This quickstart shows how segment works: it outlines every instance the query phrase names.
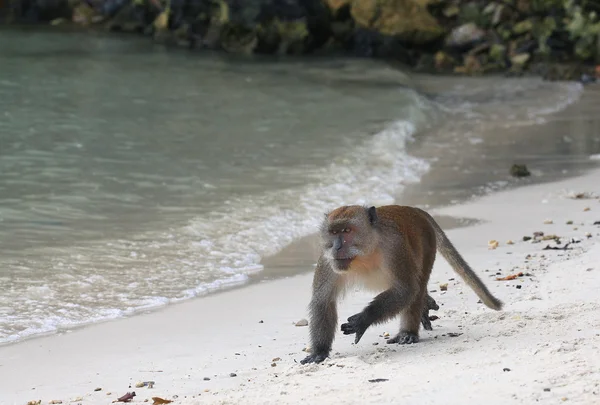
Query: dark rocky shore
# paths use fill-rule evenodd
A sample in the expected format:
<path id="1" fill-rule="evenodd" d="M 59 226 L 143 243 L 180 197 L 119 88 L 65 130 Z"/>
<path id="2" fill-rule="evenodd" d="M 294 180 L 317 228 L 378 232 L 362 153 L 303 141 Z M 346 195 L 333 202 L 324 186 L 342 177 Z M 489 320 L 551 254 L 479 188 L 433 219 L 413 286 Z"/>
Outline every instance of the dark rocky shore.
<path id="1" fill-rule="evenodd" d="M 343 54 L 379 58 L 403 64 L 421 72 L 474 75 L 503 72 L 507 74 L 538 74 L 550 80 L 574 80 L 593 81 L 600 76 L 600 0 L 499 0 L 495 1 L 439 0 L 0 0 L 0 19 L 8 24 L 28 24 L 67 25 L 144 35 L 162 43 L 194 49 L 219 49 L 230 53 L 292 55 L 317 54 Z"/>

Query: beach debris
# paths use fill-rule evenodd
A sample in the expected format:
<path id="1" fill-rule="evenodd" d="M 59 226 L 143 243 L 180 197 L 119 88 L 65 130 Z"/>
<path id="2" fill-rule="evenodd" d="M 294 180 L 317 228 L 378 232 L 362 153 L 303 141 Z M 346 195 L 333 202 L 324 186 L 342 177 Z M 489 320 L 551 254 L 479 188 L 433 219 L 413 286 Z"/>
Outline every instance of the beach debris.
<path id="1" fill-rule="evenodd" d="M 257 323 L 261 323 L 261 324 L 265 322 L 262 320 L 261 320 Z"/>
<path id="2" fill-rule="evenodd" d="M 572 222 L 574 221 L 570 220 L 566 222 L 567 225 L 571 225 L 574 223 Z"/>
<path id="3" fill-rule="evenodd" d="M 519 285 L 514 286 L 518 289 L 521 289 L 522 287 L 523 286 L 519 284 Z"/>
<path id="4" fill-rule="evenodd" d="M 592 209 L 590 207 L 586 207 L 582 210 L 585 212 L 589 211 Z"/>
<path id="5" fill-rule="evenodd" d="M 463 334 L 464 333 L 460 333 L 451 332 L 447 333 L 447 336 L 452 337 L 457 337 Z"/>
<path id="6" fill-rule="evenodd" d="M 235 373 L 230 373 L 229 376 L 231 377 L 235 377 L 238 375 Z"/>
<path id="7" fill-rule="evenodd" d="M 168 404 L 174 401 L 166 399 L 159 397 L 152 397 L 153 403 L 153 405 Z"/>
<path id="8" fill-rule="evenodd" d="M 570 241 L 563 246 L 555 246 L 545 245 L 547 246 L 542 249 L 544 250 L 571 250 L 571 249 L 567 247 L 572 243 Z"/>
<path id="9" fill-rule="evenodd" d="M 495 279 L 498 281 L 507 281 L 516 279 L 518 277 L 522 277 L 524 273 L 520 272 L 518 273 L 512 274 L 504 277 L 498 278 Z"/>
<path id="10" fill-rule="evenodd" d="M 600 221 L 596 221 L 592 224 L 595 225 L 600 225 Z"/>
<path id="11" fill-rule="evenodd" d="M 277 363 L 276 362 L 272 362 L 271 365 L 271 367 L 276 367 L 277 365 Z"/>
<path id="12" fill-rule="evenodd" d="M 510 172 L 511 176 L 516 177 L 526 177 L 532 175 L 525 164 L 522 165 L 518 164 L 513 164 L 510 169 Z"/>
<path id="13" fill-rule="evenodd" d="M 304 319 L 301 319 L 295 323 L 295 326 L 299 327 L 304 326 L 308 326 L 308 320 Z"/>
<path id="14" fill-rule="evenodd" d="M 49 401 L 49 404 L 61 404 L 64 402 L 61 400 L 53 400 Z"/>
<path id="15" fill-rule="evenodd" d="M 503 372 L 509 372 L 512 370 L 509 368 L 503 368 Z"/>
<path id="16" fill-rule="evenodd" d="M 281 358 L 279 357 L 275 357 L 277 358 L 273 358 L 272 361 L 273 362 L 281 361 Z"/>
<path id="17" fill-rule="evenodd" d="M 78 402 L 83 401 L 83 397 L 79 396 L 75 398 L 70 402 Z"/>
<path id="18" fill-rule="evenodd" d="M 136 388 L 141 388 L 146 386 L 149 388 L 153 388 L 153 387 L 155 383 L 154 381 L 144 381 L 142 382 L 138 382 L 135 384 Z"/>
<path id="19" fill-rule="evenodd" d="M 543 391 L 548 392 L 552 391 L 551 390 L 550 388 L 544 388 Z"/>
<path id="20" fill-rule="evenodd" d="M 547 219 L 542 223 L 547 224 L 553 224 L 553 220 L 549 219 Z"/>
<path id="21" fill-rule="evenodd" d="M 586 232 L 585 235 L 587 238 L 591 238 L 592 236 L 593 235 L 589 232 Z"/>
<path id="22" fill-rule="evenodd" d="M 530 236 L 523 236 L 523 241 L 528 241 L 532 239 L 532 237 Z"/>
<path id="23" fill-rule="evenodd" d="M 382 336 L 385 338 L 389 337 L 391 335 L 387 332 L 384 332 Z"/>
<path id="24" fill-rule="evenodd" d="M 572 192 L 568 194 L 567 193 L 567 197 L 573 199 L 590 199 L 597 198 L 596 194 L 592 192 Z"/>
<path id="25" fill-rule="evenodd" d="M 117 400 L 113 401 L 113 403 L 118 402 L 130 402 L 136 395 L 135 391 L 131 391 L 133 392 L 128 392 L 124 395 L 118 398 Z"/>
<path id="26" fill-rule="evenodd" d="M 511 240 L 509 240 L 505 243 L 508 245 L 512 245 L 515 243 Z"/>
<path id="27" fill-rule="evenodd" d="M 41 400 L 31 400 L 33 401 L 29 401 L 28 400 L 27 405 L 41 405 Z"/>
<path id="28" fill-rule="evenodd" d="M 445 284 L 440 284 L 439 287 L 441 291 L 447 291 L 448 285 L 448 283 L 443 283 Z"/>
<path id="29" fill-rule="evenodd" d="M 497 248 L 499 246 L 499 242 L 496 240 L 490 240 L 488 243 L 488 249 L 492 250 Z"/>
<path id="30" fill-rule="evenodd" d="M 100 391 L 103 389 L 100 387 L 98 387 L 93 390 L 96 392 Z"/>
<path id="31" fill-rule="evenodd" d="M 383 378 L 377 378 L 373 379 L 369 379 L 368 381 L 372 383 L 382 382 L 389 381 L 389 379 Z"/>
<path id="32" fill-rule="evenodd" d="M 307 346 L 308 347 L 305 347 L 301 350 L 308 353 L 312 352 L 311 351 L 311 347 Z"/>

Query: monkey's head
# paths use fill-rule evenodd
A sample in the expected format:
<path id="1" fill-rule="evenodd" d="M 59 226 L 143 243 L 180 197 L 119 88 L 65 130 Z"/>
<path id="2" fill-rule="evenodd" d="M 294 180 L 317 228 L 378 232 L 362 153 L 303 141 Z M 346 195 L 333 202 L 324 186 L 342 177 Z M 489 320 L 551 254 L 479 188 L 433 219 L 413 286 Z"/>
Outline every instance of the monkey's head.
<path id="1" fill-rule="evenodd" d="M 366 256 L 372 253 L 378 244 L 378 234 L 375 228 L 377 221 L 377 215 L 375 206 L 368 207 L 358 206 L 342 206 L 327 214 L 321 226 L 321 237 L 324 256 L 330 263 L 333 270 L 340 273 L 347 271 L 350 267 L 353 260 L 360 256 Z"/>

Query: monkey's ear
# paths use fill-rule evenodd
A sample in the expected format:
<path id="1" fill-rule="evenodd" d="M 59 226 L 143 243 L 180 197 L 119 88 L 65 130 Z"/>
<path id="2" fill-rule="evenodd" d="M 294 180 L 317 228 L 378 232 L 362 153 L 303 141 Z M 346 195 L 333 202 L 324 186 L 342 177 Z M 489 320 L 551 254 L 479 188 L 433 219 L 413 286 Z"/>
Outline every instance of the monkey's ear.
<path id="1" fill-rule="evenodd" d="M 373 225 L 376 223 L 378 218 L 377 217 L 376 208 L 375 206 L 371 206 L 368 210 L 367 213 L 369 218 L 369 222 Z"/>

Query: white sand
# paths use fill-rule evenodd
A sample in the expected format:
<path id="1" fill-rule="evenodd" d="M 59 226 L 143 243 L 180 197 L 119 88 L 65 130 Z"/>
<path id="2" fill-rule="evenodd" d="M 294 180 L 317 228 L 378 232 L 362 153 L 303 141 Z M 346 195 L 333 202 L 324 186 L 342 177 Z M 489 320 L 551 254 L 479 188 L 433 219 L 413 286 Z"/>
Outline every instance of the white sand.
<path id="1" fill-rule="evenodd" d="M 397 331 L 397 320 L 368 330 L 358 345 L 351 344 L 354 338 L 337 333 L 333 356 L 322 364 L 301 366 L 295 362 L 303 358 L 309 329 L 292 323 L 306 316 L 312 274 L 260 284 L 179 304 L 153 313 L 83 328 L 72 332 L 0 347 L 0 404 L 23 404 L 31 400 L 62 400 L 65 404 L 79 397 L 82 404 L 106 404 L 129 391 L 137 392 L 133 404 L 158 396 L 187 404 L 225 403 L 234 404 L 334 403 L 481 404 L 555 404 L 559 403 L 600 404 L 600 227 L 591 224 L 600 220 L 600 202 L 597 198 L 576 200 L 564 197 L 564 190 L 600 192 L 600 170 L 579 178 L 498 193 L 465 205 L 438 210 L 439 214 L 485 219 L 481 225 L 449 231 L 449 237 L 495 293 L 507 304 L 504 311 L 496 312 L 484 307 L 441 258 L 436 263 L 429 288 L 441 307 L 432 332 L 422 331 L 420 344 L 406 346 L 387 345 L 380 335 Z M 536 231 L 583 239 L 569 251 L 542 250 L 549 242 L 522 242 L 522 237 Z M 341 321 L 362 309 L 372 295 L 359 293 L 350 295 L 340 308 Z M 513 281 L 498 281 L 490 277 L 498 270 L 504 276 L 520 271 L 533 274 Z M 153 389 L 134 387 L 135 381 L 156 381 Z M 488 251 L 488 240 L 497 239 L 501 246 Z M 449 282 L 448 291 L 441 294 L 438 283 Z M 372 383 L 367 380 L 385 377 L 388 381 Z M 543 224 L 544 219 L 552 219 L 555 224 Z M 463 333 L 457 337 L 449 337 L 447 333 Z M 574 220 L 576 225 L 566 225 L 567 220 Z M 514 245 L 504 243 L 512 238 Z"/>

